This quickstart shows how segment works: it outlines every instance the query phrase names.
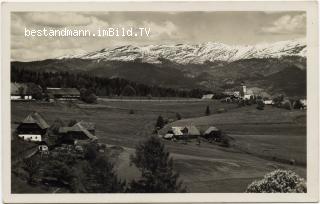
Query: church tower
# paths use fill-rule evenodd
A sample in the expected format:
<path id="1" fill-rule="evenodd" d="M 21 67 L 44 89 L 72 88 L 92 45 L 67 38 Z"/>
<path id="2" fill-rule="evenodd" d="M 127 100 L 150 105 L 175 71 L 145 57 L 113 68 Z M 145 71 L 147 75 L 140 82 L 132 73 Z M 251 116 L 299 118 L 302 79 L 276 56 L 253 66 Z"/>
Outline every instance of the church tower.
<path id="1" fill-rule="evenodd" d="M 246 87 L 244 82 L 241 82 L 240 94 L 243 98 L 244 96 L 245 94 L 246 96 Z"/>

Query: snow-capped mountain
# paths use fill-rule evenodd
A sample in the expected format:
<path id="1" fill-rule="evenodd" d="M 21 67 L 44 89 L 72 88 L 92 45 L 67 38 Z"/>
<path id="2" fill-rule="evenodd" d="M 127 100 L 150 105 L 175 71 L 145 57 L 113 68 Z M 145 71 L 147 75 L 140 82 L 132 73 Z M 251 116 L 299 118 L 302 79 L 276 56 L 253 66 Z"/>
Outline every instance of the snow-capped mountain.
<path id="1" fill-rule="evenodd" d="M 202 64 L 205 62 L 209 62 L 220 61 L 231 62 L 243 59 L 262 58 L 279 58 L 285 56 L 297 56 L 306 57 L 306 53 L 307 49 L 305 40 L 294 40 L 284 41 L 268 44 L 248 45 L 242 46 L 238 45 L 234 46 L 218 43 L 211 42 L 193 45 L 186 44 L 166 45 L 131 46 L 133 45 L 122 46 L 114 48 L 106 48 L 97 51 L 86 53 L 82 53 L 74 55 L 63 56 L 56 59 L 71 59 L 75 58 L 96 60 L 101 61 L 133 61 L 137 59 L 141 59 L 144 62 L 155 64 L 161 63 L 161 59 L 165 59 L 178 64 Z"/>

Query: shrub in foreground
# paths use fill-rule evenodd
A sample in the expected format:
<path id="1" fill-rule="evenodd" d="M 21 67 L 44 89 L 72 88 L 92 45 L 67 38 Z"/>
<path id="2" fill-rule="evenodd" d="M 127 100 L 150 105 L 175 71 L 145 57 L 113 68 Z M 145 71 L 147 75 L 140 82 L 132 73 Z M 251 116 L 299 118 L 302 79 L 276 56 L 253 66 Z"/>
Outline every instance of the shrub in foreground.
<path id="1" fill-rule="evenodd" d="M 246 192 L 249 193 L 306 193 L 307 191 L 305 180 L 298 175 L 294 172 L 289 170 L 282 170 L 278 169 L 265 175 L 263 179 L 252 182 L 247 188 Z"/>

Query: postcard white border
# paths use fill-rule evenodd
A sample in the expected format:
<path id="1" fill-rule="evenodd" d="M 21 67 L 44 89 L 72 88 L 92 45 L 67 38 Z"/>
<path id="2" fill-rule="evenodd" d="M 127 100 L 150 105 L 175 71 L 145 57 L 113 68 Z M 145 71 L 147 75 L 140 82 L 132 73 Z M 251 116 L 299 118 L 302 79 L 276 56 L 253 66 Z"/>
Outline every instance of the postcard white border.
<path id="1" fill-rule="evenodd" d="M 116 1 L 102 2 L 63 2 L 59 1 L 50 3 L 34 2 L 25 3 L 19 2 L 8 3 L 6 2 L 2 3 L 2 56 L 2 62 L 1 66 L 2 76 L 2 146 L 2 184 L 4 203 L 42 203 L 46 202 L 53 203 L 145 203 L 155 202 L 157 203 L 180 202 L 314 202 L 318 201 L 319 187 L 318 173 L 319 171 L 319 155 L 318 150 L 319 138 L 319 119 L 318 115 L 319 111 L 318 68 L 319 63 L 318 56 L 318 11 L 317 2 L 313 1 L 217 1 L 200 2 L 192 1 L 168 1 L 164 2 L 128 1 L 114 2 Z M 307 103 L 307 179 L 308 193 L 302 194 L 257 194 L 235 193 L 186 193 L 182 194 L 178 193 L 164 194 L 122 194 L 118 193 L 114 194 L 11 194 L 11 187 L 10 142 L 11 138 L 10 121 L 10 112 L 11 108 L 10 103 L 10 12 L 15 11 L 275 11 L 307 11 L 307 17 Z"/>

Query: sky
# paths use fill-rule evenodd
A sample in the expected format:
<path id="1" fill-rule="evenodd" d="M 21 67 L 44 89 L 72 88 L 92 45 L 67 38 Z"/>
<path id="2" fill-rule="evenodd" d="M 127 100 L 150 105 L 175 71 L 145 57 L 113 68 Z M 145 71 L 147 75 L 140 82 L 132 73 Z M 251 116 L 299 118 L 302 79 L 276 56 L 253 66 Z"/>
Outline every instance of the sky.
<path id="1" fill-rule="evenodd" d="M 287 40 L 306 38 L 306 13 L 297 11 L 289 12 L 238 11 L 240 12 L 230 11 L 202 12 L 195 11 L 189 12 L 126 12 L 15 12 L 11 13 L 11 60 L 18 61 L 30 61 L 54 58 L 65 55 L 71 55 L 79 53 L 94 51 L 109 47 L 113 47 L 125 45 L 175 44 L 182 43 L 195 44 L 207 42 L 215 42 L 224 43 L 230 45 L 253 45 L 263 43 L 269 43 Z M 150 37 L 103 37 L 99 38 L 87 37 L 25 37 L 25 28 L 30 29 L 62 29 L 66 27 L 68 29 L 87 29 L 94 32 L 99 28 L 120 27 L 128 28 L 131 27 L 143 27 L 150 28 Z"/>

